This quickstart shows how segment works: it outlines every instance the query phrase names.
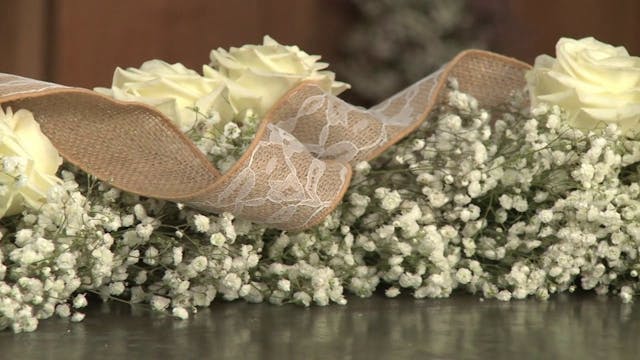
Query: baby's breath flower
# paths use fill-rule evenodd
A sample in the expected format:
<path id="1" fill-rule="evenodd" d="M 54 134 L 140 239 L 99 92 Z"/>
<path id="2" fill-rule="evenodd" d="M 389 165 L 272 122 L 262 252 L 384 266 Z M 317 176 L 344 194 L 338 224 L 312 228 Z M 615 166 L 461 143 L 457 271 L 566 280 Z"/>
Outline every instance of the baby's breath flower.
<path id="1" fill-rule="evenodd" d="M 472 274 L 470 270 L 466 268 L 461 268 L 457 270 L 455 277 L 458 282 L 462 284 L 467 284 L 471 281 L 472 277 Z"/>
<path id="2" fill-rule="evenodd" d="M 151 297 L 151 299 L 150 303 L 153 309 L 157 311 L 164 311 L 169 305 L 171 301 L 168 298 L 160 296 L 155 295 Z"/>
<path id="3" fill-rule="evenodd" d="M 396 287 L 391 287 L 385 290 L 385 295 L 390 298 L 394 298 L 400 295 L 400 290 Z"/>
<path id="4" fill-rule="evenodd" d="M 84 320 L 85 316 L 85 314 L 80 312 L 77 312 L 77 311 L 73 313 L 70 320 L 73 322 L 80 322 Z"/>
<path id="5" fill-rule="evenodd" d="M 382 209 L 387 211 L 391 211 L 397 208 L 400 204 L 402 200 L 400 194 L 396 191 L 392 191 L 384 195 L 381 201 L 381 207 Z"/>
<path id="6" fill-rule="evenodd" d="M 219 247 L 223 245 L 224 244 L 226 240 L 225 236 L 221 233 L 219 232 L 217 232 L 211 235 L 209 240 L 212 245 Z"/>
<path id="7" fill-rule="evenodd" d="M 189 267 L 198 273 L 203 271 L 206 269 L 208 262 L 206 257 L 204 256 L 199 256 L 195 258 L 194 258 L 189 265 Z"/>
<path id="8" fill-rule="evenodd" d="M 56 310 L 55 310 L 57 315 L 63 318 L 68 318 L 71 314 L 71 310 L 68 304 L 58 304 L 60 305 L 56 306 Z"/>
<path id="9" fill-rule="evenodd" d="M 287 279 L 280 279 L 277 284 L 278 288 L 284 292 L 289 292 L 291 289 L 291 285 L 289 280 Z"/>
<path id="10" fill-rule="evenodd" d="M 88 304 L 86 298 L 84 294 L 78 294 L 73 300 L 73 307 L 76 309 L 85 307 Z"/>
<path id="11" fill-rule="evenodd" d="M 119 295 L 123 293 L 125 289 L 124 283 L 122 282 L 115 282 L 110 284 L 109 285 L 109 293 L 112 295 Z"/>
<path id="12" fill-rule="evenodd" d="M 185 320 L 189 318 L 189 314 L 186 309 L 185 309 L 182 307 L 174 307 L 172 310 L 172 315 L 182 320 Z"/>
<path id="13" fill-rule="evenodd" d="M 309 296 L 306 292 L 298 291 L 300 292 L 296 292 L 293 296 L 294 301 L 298 303 L 307 307 L 310 306 L 311 302 L 311 296 Z"/>
<path id="14" fill-rule="evenodd" d="M 196 229 L 198 232 L 205 233 L 209 230 L 210 226 L 210 222 L 209 218 L 205 216 L 200 214 L 196 214 L 193 219 L 194 221 L 194 225 Z"/>
<path id="15" fill-rule="evenodd" d="M 173 263 L 176 265 L 180 264 L 182 262 L 183 258 L 183 248 L 181 247 L 174 247 L 172 250 Z"/>
<path id="16" fill-rule="evenodd" d="M 150 246 L 145 252 L 143 261 L 147 264 L 150 265 L 154 265 L 158 263 L 159 252 L 157 248 Z"/>

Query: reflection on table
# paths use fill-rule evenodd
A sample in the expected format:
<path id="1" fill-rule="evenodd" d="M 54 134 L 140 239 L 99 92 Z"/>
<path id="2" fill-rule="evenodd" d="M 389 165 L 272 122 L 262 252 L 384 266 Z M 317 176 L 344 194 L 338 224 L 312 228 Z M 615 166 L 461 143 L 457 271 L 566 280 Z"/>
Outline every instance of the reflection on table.
<path id="1" fill-rule="evenodd" d="M 114 303 L 89 307 L 85 322 L 74 324 L 62 319 L 46 320 L 35 333 L 15 335 L 9 332 L 0 333 L 1 359 L 62 358 L 66 359 L 107 358 L 154 359 L 180 358 L 273 359 L 514 359 L 635 359 L 640 352 L 640 313 L 634 304 L 622 304 L 618 298 L 586 295 L 557 296 L 546 302 L 531 300 L 504 303 L 496 301 L 481 301 L 476 297 L 461 295 L 442 300 L 386 299 L 380 296 L 369 299 L 350 298 L 348 305 L 323 307 L 274 306 L 266 304 L 216 303 L 210 308 L 201 310 L 189 320 L 183 321 L 152 313 L 143 308 Z"/>

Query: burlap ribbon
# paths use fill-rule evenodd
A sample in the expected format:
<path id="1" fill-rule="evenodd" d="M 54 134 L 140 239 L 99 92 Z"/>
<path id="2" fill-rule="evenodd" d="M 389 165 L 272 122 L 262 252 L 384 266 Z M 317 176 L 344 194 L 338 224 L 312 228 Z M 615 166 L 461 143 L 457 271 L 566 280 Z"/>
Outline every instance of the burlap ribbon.
<path id="1" fill-rule="evenodd" d="M 123 190 L 144 196 L 180 202 L 204 211 L 218 213 L 228 211 L 242 218 L 287 230 L 305 229 L 322 221 L 340 202 L 350 182 L 352 164 L 373 158 L 418 127 L 432 109 L 443 98 L 446 79 L 453 76 L 458 80 L 460 89 L 475 96 L 483 106 L 491 107 L 505 100 L 509 93 L 524 86 L 524 73 L 530 66 L 511 58 L 483 51 L 471 50 L 460 54 L 441 69 L 381 103 L 368 110 L 353 106 L 323 91 L 312 83 L 303 83 L 288 92 L 265 116 L 250 147 L 231 169 L 222 175 L 193 144 L 161 113 L 143 104 L 119 102 L 85 89 L 68 87 L 0 73 L 0 104 L 30 110 L 46 134 L 65 159 L 91 174 Z"/>

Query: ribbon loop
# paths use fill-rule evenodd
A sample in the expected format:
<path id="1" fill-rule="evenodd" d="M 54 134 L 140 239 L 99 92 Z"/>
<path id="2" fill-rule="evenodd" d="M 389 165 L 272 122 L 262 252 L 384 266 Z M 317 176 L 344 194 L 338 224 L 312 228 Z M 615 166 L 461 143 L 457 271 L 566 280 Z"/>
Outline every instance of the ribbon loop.
<path id="1" fill-rule="evenodd" d="M 530 66 L 511 58 L 483 51 L 471 50 L 462 53 L 438 71 L 368 110 L 351 105 L 332 95 L 325 93 L 313 83 L 303 83 L 288 92 L 265 116 L 249 148 L 231 169 L 222 175 L 193 144 L 161 113 L 143 104 L 119 102 L 88 90 L 68 87 L 0 73 L 0 104 L 30 110 L 54 145 L 65 159 L 91 174 L 123 190 L 145 196 L 181 202 L 205 211 L 220 213 L 227 210 L 239 217 L 287 230 L 301 230 L 321 222 L 340 202 L 349 184 L 352 164 L 375 157 L 418 127 L 442 98 L 446 81 L 450 77 L 457 77 L 461 90 L 474 96 L 485 106 L 494 106 L 503 101 L 512 91 L 525 86 L 524 73 Z"/>

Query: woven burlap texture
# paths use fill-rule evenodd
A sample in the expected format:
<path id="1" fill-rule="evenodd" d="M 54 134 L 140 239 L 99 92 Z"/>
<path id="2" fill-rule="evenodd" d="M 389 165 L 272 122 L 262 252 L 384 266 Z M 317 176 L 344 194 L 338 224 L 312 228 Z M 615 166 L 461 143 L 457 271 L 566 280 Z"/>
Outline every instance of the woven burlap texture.
<path id="1" fill-rule="evenodd" d="M 193 144 L 161 113 L 143 104 L 116 101 L 88 90 L 63 86 L 6 74 L 0 74 L 0 103 L 4 106 L 31 111 L 45 133 L 66 160 L 100 179 L 126 191 L 149 197 L 176 201 L 207 212 L 231 212 L 237 217 L 285 230 L 301 230 L 320 223 L 340 202 L 350 182 L 352 165 L 375 157 L 418 127 L 443 97 L 447 78 L 456 78 L 461 91 L 473 94 L 483 106 L 491 107 L 504 101 L 512 91 L 525 87 L 524 73 L 530 66 L 514 59 L 484 51 L 470 50 L 462 53 L 439 70 L 368 110 L 351 105 L 324 91 L 314 84 L 305 82 L 288 92 L 265 116 L 250 147 L 231 169 L 222 175 Z"/>

